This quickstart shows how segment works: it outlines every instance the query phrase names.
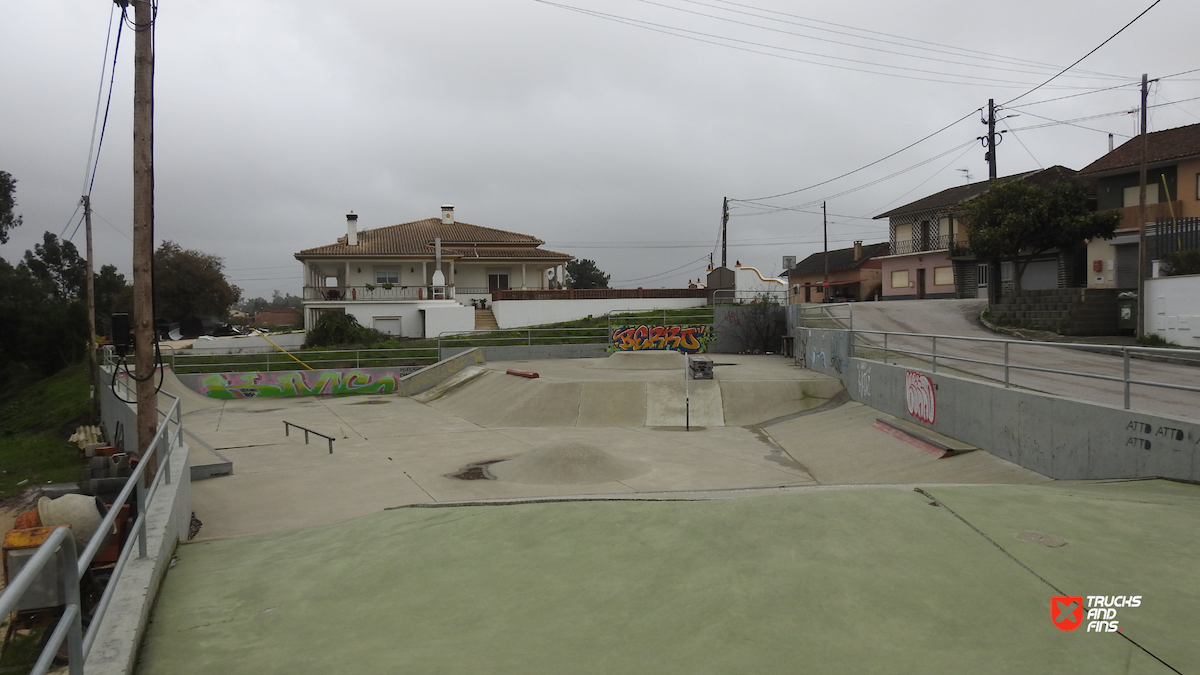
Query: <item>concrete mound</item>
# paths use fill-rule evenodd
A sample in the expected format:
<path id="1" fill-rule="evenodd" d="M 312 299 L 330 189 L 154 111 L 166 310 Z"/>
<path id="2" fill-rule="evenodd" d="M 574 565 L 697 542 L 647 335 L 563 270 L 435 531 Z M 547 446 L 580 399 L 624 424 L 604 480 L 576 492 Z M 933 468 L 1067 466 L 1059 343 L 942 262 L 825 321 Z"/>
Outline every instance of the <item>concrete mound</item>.
<path id="1" fill-rule="evenodd" d="M 605 359 L 597 360 L 595 364 L 589 364 L 592 368 L 611 369 L 650 370 L 669 370 L 676 369 L 682 371 L 685 365 L 685 356 L 681 353 L 673 351 L 656 351 L 616 352 Z"/>
<path id="2" fill-rule="evenodd" d="M 583 442 L 565 441 L 542 445 L 514 459 L 496 463 L 488 467 L 488 471 L 499 480 L 523 484 L 552 485 L 586 485 L 613 482 L 637 477 L 647 473 L 653 468 L 647 462 L 618 458 L 595 446 Z"/>

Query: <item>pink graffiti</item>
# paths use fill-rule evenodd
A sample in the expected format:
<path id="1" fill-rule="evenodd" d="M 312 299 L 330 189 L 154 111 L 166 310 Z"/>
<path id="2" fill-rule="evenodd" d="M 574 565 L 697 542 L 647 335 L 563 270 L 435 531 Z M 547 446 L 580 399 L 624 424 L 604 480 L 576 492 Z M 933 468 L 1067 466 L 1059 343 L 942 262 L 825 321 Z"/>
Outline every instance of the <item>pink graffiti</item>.
<path id="1" fill-rule="evenodd" d="M 700 352 L 703 348 L 703 339 L 707 326 L 655 326 L 642 325 L 630 327 L 615 328 L 612 334 L 612 343 L 618 351 L 675 350 L 686 352 Z"/>
<path id="2" fill-rule="evenodd" d="M 926 375 L 911 371 L 907 371 L 905 380 L 906 386 L 905 394 L 908 413 L 921 421 L 931 424 L 935 423 L 936 413 L 936 398 L 934 386 L 930 378 Z"/>

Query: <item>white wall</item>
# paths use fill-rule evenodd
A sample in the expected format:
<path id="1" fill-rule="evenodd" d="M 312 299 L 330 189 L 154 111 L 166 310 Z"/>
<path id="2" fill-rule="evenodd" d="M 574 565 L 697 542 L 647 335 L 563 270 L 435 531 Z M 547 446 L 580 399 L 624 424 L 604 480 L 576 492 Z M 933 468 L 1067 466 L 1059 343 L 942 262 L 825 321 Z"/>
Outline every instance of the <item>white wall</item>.
<path id="1" fill-rule="evenodd" d="M 1200 347 L 1200 275 L 1186 275 L 1145 280 L 1146 308 L 1145 318 L 1147 330 L 1182 346 L 1193 347 Z"/>
<path id="2" fill-rule="evenodd" d="M 664 309 L 679 309 L 691 307 L 706 306 L 706 298 L 684 298 L 648 299 L 561 300 L 508 300 L 495 302 L 490 304 L 500 329 L 525 327 L 576 320 L 592 316 L 601 316 L 609 312 L 626 310 L 641 311 Z"/>
<path id="3" fill-rule="evenodd" d="M 453 303 L 449 305 L 433 307 L 424 307 L 425 319 L 425 337 L 434 338 L 443 333 L 470 331 L 475 329 L 475 311 L 471 308 Z"/>
<path id="4" fill-rule="evenodd" d="M 466 317 L 470 317 L 468 328 L 442 328 L 438 330 L 470 330 L 474 328 L 474 312 L 472 308 L 463 306 L 452 300 L 428 300 L 415 302 L 379 303 L 360 302 L 346 303 L 346 313 L 354 316 L 360 324 L 366 327 L 373 327 L 375 317 L 401 317 L 401 336 L 414 338 L 435 337 L 437 332 L 426 326 L 420 310 L 433 310 L 435 324 L 456 326 L 467 325 Z"/>
<path id="5" fill-rule="evenodd" d="M 786 281 L 770 278 L 764 278 L 757 268 L 747 266 L 735 267 L 735 288 L 739 293 L 739 297 L 744 297 L 744 293 L 748 291 L 752 293 L 758 292 L 779 293 L 786 292 L 788 287 Z"/>

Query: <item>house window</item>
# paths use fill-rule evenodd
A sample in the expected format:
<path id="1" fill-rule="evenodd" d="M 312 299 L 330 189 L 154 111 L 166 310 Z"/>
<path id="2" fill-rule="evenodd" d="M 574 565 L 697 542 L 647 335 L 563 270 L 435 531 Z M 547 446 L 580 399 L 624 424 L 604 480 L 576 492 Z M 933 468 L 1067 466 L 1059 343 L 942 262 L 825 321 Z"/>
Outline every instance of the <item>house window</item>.
<path id="1" fill-rule="evenodd" d="M 902 224 L 895 227 L 895 236 L 892 254 L 896 255 L 901 254 L 909 253 L 913 251 L 913 228 L 911 224 Z"/>
<path id="2" fill-rule="evenodd" d="M 934 285 L 944 286 L 954 284 L 953 268 L 950 265 L 945 267 L 936 267 L 934 270 Z"/>
<path id="3" fill-rule="evenodd" d="M 1123 204 L 1126 208 L 1140 205 L 1140 186 L 1124 187 L 1123 194 Z M 1151 183 L 1146 186 L 1146 204 L 1154 204 L 1159 202 L 1158 193 L 1158 183 Z"/>
<path id="4" fill-rule="evenodd" d="M 488 272 L 488 287 L 489 291 L 505 290 L 509 290 L 509 275 L 505 273 Z"/>
<path id="5" fill-rule="evenodd" d="M 397 269 L 377 268 L 375 271 L 375 284 L 399 284 L 399 273 Z"/>
<path id="6" fill-rule="evenodd" d="M 1200 202 L 1200 173 L 1196 173 L 1196 200 Z"/>
<path id="7" fill-rule="evenodd" d="M 909 275 L 909 270 L 896 270 L 891 273 L 891 288 L 907 288 L 910 286 Z"/>

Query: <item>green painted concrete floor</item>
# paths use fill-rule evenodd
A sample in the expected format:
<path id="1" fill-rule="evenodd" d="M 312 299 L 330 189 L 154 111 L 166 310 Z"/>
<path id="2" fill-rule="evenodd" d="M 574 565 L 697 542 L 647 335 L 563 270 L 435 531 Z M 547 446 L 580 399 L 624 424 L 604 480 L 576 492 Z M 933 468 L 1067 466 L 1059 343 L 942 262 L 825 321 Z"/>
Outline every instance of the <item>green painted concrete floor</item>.
<path id="1" fill-rule="evenodd" d="M 339 524 L 181 545 L 178 563 L 167 575 L 141 655 L 137 673 L 598 673 L 1170 673 L 1150 652 L 1182 673 L 1200 672 L 1200 487 L 1156 481 L 1082 485 L 928 486 L 939 507 L 919 492 L 892 487 L 829 489 L 798 488 L 762 496 L 694 501 L 594 501 L 397 509 L 360 517 Z M 1122 633 L 1061 632 L 1052 625 L 1050 607 L 1056 588 L 1066 595 L 1141 595 L 1141 607 L 1117 610 Z M 1017 538 L 1026 531 L 1067 540 L 1055 549 Z"/>

